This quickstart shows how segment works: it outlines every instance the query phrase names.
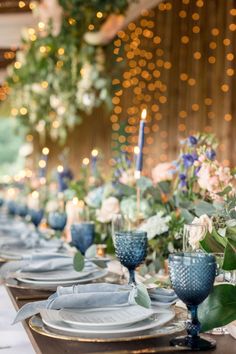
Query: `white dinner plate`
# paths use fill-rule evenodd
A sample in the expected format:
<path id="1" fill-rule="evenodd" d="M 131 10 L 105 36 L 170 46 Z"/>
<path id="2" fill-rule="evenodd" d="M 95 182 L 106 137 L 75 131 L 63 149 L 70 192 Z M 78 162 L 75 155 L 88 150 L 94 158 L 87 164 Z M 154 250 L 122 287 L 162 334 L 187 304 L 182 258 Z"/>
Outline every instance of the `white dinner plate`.
<path id="1" fill-rule="evenodd" d="M 106 308 L 101 308 L 81 310 L 75 309 L 63 309 L 59 310 L 59 316 L 60 320 L 71 325 L 78 327 L 82 326 L 88 328 L 107 328 L 111 329 L 123 326 L 127 326 L 144 320 L 154 314 L 153 309 L 149 309 L 136 305 L 131 306 L 127 306 L 115 308 L 116 307 Z"/>
<path id="2" fill-rule="evenodd" d="M 58 280 L 44 281 L 29 279 L 25 279 L 20 277 L 16 277 L 17 280 L 23 283 L 25 283 L 40 286 L 46 286 L 44 285 L 51 286 L 63 285 L 76 284 L 80 284 L 90 282 L 105 276 L 108 272 L 108 270 L 106 269 L 101 270 L 95 271 L 86 277 L 82 278 L 73 279 L 69 280 Z"/>
<path id="3" fill-rule="evenodd" d="M 71 266 L 67 268 L 69 269 L 64 269 L 52 271 L 36 272 L 29 272 L 19 271 L 19 277 L 22 279 L 34 280 L 39 281 L 62 281 L 80 279 L 88 276 L 98 269 L 95 267 L 92 269 L 88 270 L 84 270 L 80 272 L 75 271 L 72 267 L 74 266 Z"/>
<path id="4" fill-rule="evenodd" d="M 125 335 L 131 335 L 137 333 L 142 332 L 162 326 L 174 318 L 175 314 L 173 310 L 169 309 L 164 309 L 154 308 L 155 314 L 150 316 L 148 319 L 139 322 L 126 327 L 124 326 L 121 328 L 112 329 L 106 328 L 107 329 L 95 328 L 93 329 L 89 328 L 79 327 L 75 327 L 64 322 L 60 318 L 58 310 L 42 310 L 40 313 L 42 317 L 43 323 L 51 329 L 64 333 L 68 334 L 77 335 L 83 334 L 90 335 L 108 335 L 112 334 Z"/>

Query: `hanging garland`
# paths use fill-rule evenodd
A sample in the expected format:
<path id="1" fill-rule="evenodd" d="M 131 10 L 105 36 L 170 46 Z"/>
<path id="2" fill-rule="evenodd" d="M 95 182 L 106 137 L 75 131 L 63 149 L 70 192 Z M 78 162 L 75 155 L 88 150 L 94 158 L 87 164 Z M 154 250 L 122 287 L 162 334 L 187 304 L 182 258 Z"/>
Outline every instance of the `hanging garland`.
<path id="1" fill-rule="evenodd" d="M 38 18 L 38 25 L 37 29 L 30 28 L 24 31 L 22 37 L 22 48 L 17 54 L 17 60 L 9 69 L 8 83 L 11 90 L 11 96 L 12 114 L 19 117 L 25 125 L 42 135 L 48 132 L 52 138 L 64 141 L 68 130 L 82 121 L 82 116 L 84 112 L 88 114 L 92 113 L 93 109 L 102 105 L 111 106 L 111 74 L 112 61 L 110 60 L 111 50 L 110 46 L 89 45 L 84 39 L 85 34 L 89 32 L 98 31 L 111 14 L 123 14 L 129 5 L 129 0 L 119 0 L 115 1 L 105 0 L 93 0 L 89 1 L 79 0 L 59 0 L 59 4 L 56 0 L 45 0 L 34 10 Z"/>

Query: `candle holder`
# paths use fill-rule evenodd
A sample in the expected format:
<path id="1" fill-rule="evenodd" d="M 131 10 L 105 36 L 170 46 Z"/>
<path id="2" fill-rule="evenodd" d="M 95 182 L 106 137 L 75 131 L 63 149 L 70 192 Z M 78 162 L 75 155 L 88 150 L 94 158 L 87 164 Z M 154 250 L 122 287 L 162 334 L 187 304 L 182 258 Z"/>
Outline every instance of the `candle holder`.
<path id="1" fill-rule="evenodd" d="M 100 244 L 96 245 L 96 253 L 97 257 L 102 257 L 103 259 L 106 255 L 106 253 L 107 245 L 103 244 Z"/>

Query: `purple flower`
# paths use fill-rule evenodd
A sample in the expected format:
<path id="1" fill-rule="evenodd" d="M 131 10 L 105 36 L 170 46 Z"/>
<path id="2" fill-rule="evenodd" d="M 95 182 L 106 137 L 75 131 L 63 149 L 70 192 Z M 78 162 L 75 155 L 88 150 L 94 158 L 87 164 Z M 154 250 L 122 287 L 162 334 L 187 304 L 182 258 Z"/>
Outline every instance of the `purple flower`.
<path id="1" fill-rule="evenodd" d="M 182 158 L 183 158 L 184 167 L 187 169 L 188 168 L 192 166 L 195 160 L 199 159 L 198 158 L 196 153 L 192 153 L 194 154 L 183 154 Z"/>
<path id="2" fill-rule="evenodd" d="M 211 149 L 206 151 L 206 155 L 209 160 L 214 160 L 216 157 L 216 152 L 213 150 Z"/>
<path id="3" fill-rule="evenodd" d="M 197 175 L 201 168 L 199 165 L 195 170 L 194 173 L 196 175 Z"/>
<path id="4" fill-rule="evenodd" d="M 179 184 L 181 188 L 186 186 L 187 184 L 186 179 L 186 175 L 181 173 L 180 175 L 179 173 L 180 183 Z"/>
<path id="5" fill-rule="evenodd" d="M 189 139 L 190 144 L 192 145 L 196 145 L 198 143 L 198 139 L 194 136 L 190 136 Z"/>

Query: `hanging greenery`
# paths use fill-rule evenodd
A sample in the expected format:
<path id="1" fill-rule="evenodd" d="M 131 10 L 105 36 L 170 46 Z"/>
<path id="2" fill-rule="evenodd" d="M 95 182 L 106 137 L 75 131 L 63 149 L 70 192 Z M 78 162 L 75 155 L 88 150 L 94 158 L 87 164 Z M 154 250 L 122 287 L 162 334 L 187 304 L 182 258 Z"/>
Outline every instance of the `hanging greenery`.
<path id="1" fill-rule="evenodd" d="M 41 134 L 49 133 L 52 138 L 64 141 L 68 130 L 82 121 L 82 113 L 91 114 L 94 108 L 105 105 L 111 108 L 111 79 L 112 64 L 110 46 L 90 45 L 84 39 L 85 33 L 98 31 L 111 14 L 121 14 L 128 8 L 129 0 L 119 0 L 115 1 L 105 0 L 93 0 L 89 1 L 79 0 L 59 0 L 59 4 L 56 0 L 44 0 L 43 4 L 39 5 L 35 11 L 38 17 L 38 25 L 37 29 L 30 28 L 24 31 L 22 37 L 22 48 L 17 54 L 17 61 L 9 69 L 8 83 L 11 89 L 10 97 L 12 108 L 12 114 L 19 117 L 25 125 Z M 42 7 L 46 3 L 46 7 Z"/>

